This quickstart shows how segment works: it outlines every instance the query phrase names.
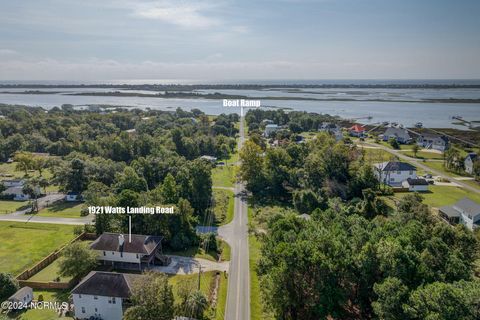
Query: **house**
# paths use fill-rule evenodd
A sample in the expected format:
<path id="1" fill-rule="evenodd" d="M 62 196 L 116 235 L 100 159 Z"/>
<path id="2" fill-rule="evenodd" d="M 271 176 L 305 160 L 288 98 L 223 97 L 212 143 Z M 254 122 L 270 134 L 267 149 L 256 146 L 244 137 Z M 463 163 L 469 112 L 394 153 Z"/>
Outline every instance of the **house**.
<path id="1" fill-rule="evenodd" d="M 66 202 L 77 202 L 82 201 L 82 198 L 80 194 L 76 192 L 70 192 L 66 194 L 65 199 Z"/>
<path id="2" fill-rule="evenodd" d="M 265 126 L 264 135 L 266 137 L 268 137 L 273 133 L 279 130 L 281 128 L 278 125 L 274 124 L 268 124 Z"/>
<path id="3" fill-rule="evenodd" d="M 90 319 L 117 320 L 122 320 L 124 311 L 128 306 L 132 291 L 132 286 L 136 278 L 140 277 L 140 275 L 106 272 L 91 271 L 71 292 L 74 305 L 74 313 L 76 319 Z"/>
<path id="4" fill-rule="evenodd" d="M 3 185 L 7 188 L 14 187 L 23 187 L 23 186 L 25 183 L 26 182 L 22 179 L 14 179 L 12 180 L 4 180 L 2 181 Z"/>
<path id="5" fill-rule="evenodd" d="M 318 131 L 322 132 L 326 132 L 334 136 L 336 141 L 339 141 L 343 139 L 343 136 L 342 129 L 336 124 L 324 122 L 319 128 Z"/>
<path id="6" fill-rule="evenodd" d="M 474 165 L 475 161 L 478 161 L 478 157 L 476 153 L 469 153 L 465 159 L 464 162 L 465 172 L 467 172 L 469 174 L 473 174 L 474 169 Z"/>
<path id="7" fill-rule="evenodd" d="M 417 139 L 417 144 L 421 147 L 425 148 L 426 149 L 432 149 L 440 151 L 444 151 L 448 149 L 448 139 L 447 137 L 434 134 L 430 134 L 422 133 Z"/>
<path id="8" fill-rule="evenodd" d="M 140 235 L 134 234 L 126 237 L 122 234 L 114 233 L 103 233 L 100 237 L 95 240 L 90 246 L 91 249 L 96 251 L 98 255 L 98 259 L 104 263 L 113 265 L 118 264 L 125 267 L 129 267 L 138 264 L 139 269 L 141 269 L 143 264 L 149 265 L 153 263 L 158 252 L 161 252 L 161 243 L 162 237 L 156 236 Z"/>
<path id="9" fill-rule="evenodd" d="M 263 119 L 261 123 L 266 125 L 270 124 L 274 124 L 274 121 L 269 119 Z"/>
<path id="10" fill-rule="evenodd" d="M 348 129 L 349 131 L 350 136 L 359 137 L 364 137 L 366 133 L 365 127 L 361 125 L 357 124 L 354 125 Z"/>
<path id="11" fill-rule="evenodd" d="M 448 221 L 453 224 L 461 223 L 465 225 L 468 229 L 472 230 L 480 225 L 480 204 L 477 203 L 468 198 L 464 198 L 451 206 L 445 206 L 440 208 L 439 211 L 440 215 Z"/>
<path id="12" fill-rule="evenodd" d="M 33 291 L 31 287 L 26 286 L 21 288 L 15 293 L 7 299 L 7 301 L 12 302 L 14 306 L 18 306 L 18 309 L 23 309 L 25 308 L 32 302 L 33 298 Z"/>
<path id="13" fill-rule="evenodd" d="M 379 163 L 374 165 L 375 173 L 376 176 L 379 181 L 393 187 L 401 187 L 403 182 L 404 181 L 410 178 L 415 179 L 417 178 L 416 167 L 408 163 L 402 162 L 391 161 L 387 162 Z"/>
<path id="14" fill-rule="evenodd" d="M 2 195 L 4 195 L 16 201 L 25 201 L 30 199 L 31 198 L 30 195 L 24 193 L 23 190 L 23 186 L 18 186 L 20 187 L 10 187 L 6 189 L 6 190 L 2 192 Z"/>
<path id="15" fill-rule="evenodd" d="M 409 191 L 416 192 L 424 192 L 428 191 L 429 184 L 426 179 L 420 178 L 407 178 L 406 180 L 402 182 L 402 186 L 409 189 Z"/>
<path id="16" fill-rule="evenodd" d="M 388 141 L 393 138 L 394 139 L 399 143 L 402 144 L 406 144 L 410 143 L 411 139 L 411 138 L 407 130 L 403 128 L 392 127 L 388 127 L 381 137 L 383 141 Z"/>

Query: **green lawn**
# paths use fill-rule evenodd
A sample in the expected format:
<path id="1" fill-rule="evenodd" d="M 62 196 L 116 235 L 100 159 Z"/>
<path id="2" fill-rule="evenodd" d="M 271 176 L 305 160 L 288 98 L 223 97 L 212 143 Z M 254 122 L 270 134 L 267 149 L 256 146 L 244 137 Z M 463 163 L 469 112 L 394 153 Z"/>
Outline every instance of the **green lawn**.
<path id="1" fill-rule="evenodd" d="M 8 319 L 25 320 L 41 320 L 64 319 L 74 319 L 71 317 L 63 317 L 59 318 L 55 311 L 50 309 L 30 309 L 20 313 L 9 315 Z M 42 295 L 44 300 L 50 302 L 57 302 L 61 303 L 64 302 L 68 302 L 69 290 L 46 290 L 42 291 L 38 290 L 34 290 L 34 299 L 38 300 L 39 296 Z"/>
<path id="2" fill-rule="evenodd" d="M 4 214 L 9 213 L 20 210 L 22 208 L 26 206 L 28 206 L 28 201 L 6 201 L 0 200 L 0 214 Z"/>
<path id="3" fill-rule="evenodd" d="M 389 152 L 381 149 L 366 148 L 362 148 L 360 144 L 359 146 L 359 150 L 363 150 L 363 151 L 365 155 L 365 159 L 367 163 L 377 163 L 389 161 L 395 158 L 395 156 Z"/>
<path id="4" fill-rule="evenodd" d="M 22 178 L 26 175 L 24 171 L 17 171 L 16 168 L 16 163 L 2 163 L 4 164 L 0 164 L 0 180 L 9 179 Z M 47 170 L 43 170 L 42 175 L 44 178 L 49 179 L 52 177 L 52 172 L 51 174 L 50 170 L 46 169 Z M 36 171 L 29 170 L 28 175 L 31 177 L 38 177 L 39 173 Z"/>
<path id="5" fill-rule="evenodd" d="M 13 222 L 0 222 L 0 272 L 8 272 L 15 275 L 32 266 L 53 251 L 74 238 L 73 230 L 74 226 L 65 225 Z"/>
<path id="6" fill-rule="evenodd" d="M 428 166 L 428 167 L 441 172 L 447 175 L 449 175 L 453 177 L 462 177 L 462 176 L 452 172 L 446 170 L 444 166 L 443 162 L 436 161 L 434 162 L 427 161 L 425 162 L 421 162 L 425 165 Z"/>
<path id="7" fill-rule="evenodd" d="M 58 276 L 60 282 L 68 282 L 73 278 L 71 277 L 60 277 L 59 274 L 60 267 L 59 266 L 60 260 L 63 258 L 59 258 L 46 267 L 29 279 L 30 281 L 45 282 L 55 282 Z"/>
<path id="8" fill-rule="evenodd" d="M 227 261 L 231 260 L 231 247 L 225 241 L 221 240 L 220 241 L 220 245 L 222 250 L 221 257 L 222 261 Z"/>
<path id="9" fill-rule="evenodd" d="M 225 316 L 226 302 L 227 298 L 228 282 L 228 278 L 225 278 L 222 274 L 220 278 L 220 283 L 218 291 L 217 302 L 217 306 L 215 310 L 215 320 L 224 320 Z"/>
<path id="10" fill-rule="evenodd" d="M 442 159 L 444 158 L 443 154 L 436 153 L 432 152 L 419 151 L 418 153 L 417 151 L 417 158 L 420 159 Z M 414 153 L 410 151 L 406 152 L 403 152 L 403 154 L 410 157 L 415 158 Z"/>
<path id="11" fill-rule="evenodd" d="M 67 202 L 61 201 L 53 204 L 48 207 L 41 210 L 37 215 L 41 216 L 50 217 L 58 217 L 73 218 L 77 218 L 81 217 L 80 213 L 82 208 L 83 203 L 73 202 Z"/>
<path id="12" fill-rule="evenodd" d="M 212 171 L 212 182 L 214 187 L 233 187 L 235 180 L 235 166 L 229 164 L 229 165 L 215 167 Z"/>
<path id="13" fill-rule="evenodd" d="M 401 144 L 400 145 L 400 150 L 411 150 L 413 146 L 413 144 L 407 144 L 409 145 Z M 393 148 L 388 142 L 384 141 L 379 141 L 379 145 L 380 144 L 387 147 L 391 149 L 393 149 Z"/>
<path id="14" fill-rule="evenodd" d="M 228 224 L 232 221 L 234 214 L 234 192 L 229 190 L 217 189 L 213 189 L 213 195 L 215 203 L 214 208 L 215 220 L 215 224 L 218 225 Z"/>
<path id="15" fill-rule="evenodd" d="M 439 207 L 447 205 L 451 205 L 464 197 L 468 197 L 474 201 L 480 203 L 480 194 L 467 191 L 462 188 L 449 186 L 438 186 L 433 185 L 429 186 L 430 192 L 426 193 L 421 193 L 424 198 L 424 203 L 429 205 L 433 207 Z M 394 195 L 399 199 L 409 193 L 398 193 Z"/>
<path id="16" fill-rule="evenodd" d="M 249 240 L 249 260 L 250 282 L 250 302 L 251 320 L 269 320 L 274 318 L 266 309 L 266 305 L 263 300 L 260 288 L 259 275 L 258 277 L 256 266 L 257 266 L 257 262 L 260 257 L 260 250 L 261 244 L 255 235 L 249 235 L 248 242 Z M 249 206 L 248 211 L 249 221 L 251 221 L 253 212 Z"/>

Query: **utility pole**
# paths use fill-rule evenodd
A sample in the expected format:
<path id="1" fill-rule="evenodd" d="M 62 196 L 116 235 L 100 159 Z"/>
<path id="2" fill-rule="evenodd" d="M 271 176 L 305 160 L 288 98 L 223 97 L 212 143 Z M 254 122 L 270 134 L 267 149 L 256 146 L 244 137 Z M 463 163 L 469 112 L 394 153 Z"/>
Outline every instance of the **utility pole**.
<path id="1" fill-rule="evenodd" d="M 198 291 L 200 291 L 201 279 L 202 267 L 200 263 L 198 263 L 199 267 L 199 271 L 198 284 Z"/>

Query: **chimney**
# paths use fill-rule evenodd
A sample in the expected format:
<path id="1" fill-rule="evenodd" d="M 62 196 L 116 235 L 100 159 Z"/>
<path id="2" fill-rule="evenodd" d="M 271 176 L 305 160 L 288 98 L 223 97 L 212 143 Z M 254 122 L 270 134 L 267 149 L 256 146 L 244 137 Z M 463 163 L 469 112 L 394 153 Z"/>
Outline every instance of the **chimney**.
<path id="1" fill-rule="evenodd" d="M 123 252 L 123 248 L 124 244 L 125 241 L 124 236 L 125 235 L 121 234 L 118 236 L 119 250 L 121 252 Z"/>

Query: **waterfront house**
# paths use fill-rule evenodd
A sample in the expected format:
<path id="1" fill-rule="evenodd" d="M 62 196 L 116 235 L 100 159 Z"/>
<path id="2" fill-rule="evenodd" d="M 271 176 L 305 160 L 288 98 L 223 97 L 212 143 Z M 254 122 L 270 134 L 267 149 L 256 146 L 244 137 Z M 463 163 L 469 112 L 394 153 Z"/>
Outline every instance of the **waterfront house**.
<path id="1" fill-rule="evenodd" d="M 343 135 L 341 127 L 336 124 L 332 123 L 325 122 L 319 127 L 318 131 L 322 132 L 326 132 L 328 133 L 334 137 L 336 141 L 339 141 L 343 139 Z"/>
<path id="2" fill-rule="evenodd" d="M 123 234 L 113 233 L 104 233 L 92 243 L 90 248 L 98 253 L 98 260 L 102 261 L 105 264 L 118 265 L 126 268 L 137 265 L 140 270 L 144 264 L 148 266 L 154 262 L 157 253 L 161 252 L 161 243 L 162 237 L 157 236 L 139 235 L 135 234 L 124 236 Z"/>
<path id="3" fill-rule="evenodd" d="M 464 162 L 465 172 L 467 172 L 469 174 L 473 174 L 474 169 L 474 165 L 477 160 L 478 162 L 478 157 L 476 153 L 469 153 L 465 159 Z"/>
<path id="4" fill-rule="evenodd" d="M 406 129 L 402 128 L 392 127 L 390 127 L 386 129 L 386 130 L 380 138 L 384 141 L 388 141 L 391 139 L 395 139 L 398 143 L 403 144 L 407 144 L 411 142 L 411 137 Z"/>
<path id="5" fill-rule="evenodd" d="M 359 137 L 364 137 L 366 133 L 366 130 L 364 126 L 357 124 L 356 124 L 349 128 L 349 132 L 350 136 Z"/>
<path id="6" fill-rule="evenodd" d="M 199 158 L 202 159 L 212 163 L 215 163 L 217 160 L 217 158 L 212 156 L 206 155 L 204 155 Z"/>
<path id="7" fill-rule="evenodd" d="M 448 149 L 448 144 L 449 142 L 447 137 L 438 135 L 436 134 L 430 134 L 422 133 L 417 139 L 417 144 L 421 147 L 427 149 L 432 149 L 444 152 L 444 151 Z"/>
<path id="8" fill-rule="evenodd" d="M 403 182 L 408 179 L 417 179 L 416 167 L 408 163 L 402 162 L 390 161 L 388 162 L 379 163 L 374 165 L 374 171 L 376 176 L 379 181 L 393 187 L 402 187 Z"/>
<path id="9" fill-rule="evenodd" d="M 409 191 L 416 192 L 427 192 L 428 190 L 429 184 L 426 179 L 420 178 L 408 178 L 401 183 L 404 188 L 408 188 Z"/>
<path id="10" fill-rule="evenodd" d="M 465 225 L 468 229 L 472 230 L 480 225 L 480 204 L 479 204 L 468 198 L 464 198 L 459 201 L 453 205 L 441 207 L 439 210 L 440 215 L 449 222 L 453 224 L 461 223 Z"/>
<path id="11" fill-rule="evenodd" d="M 71 291 L 74 305 L 74 313 L 76 319 L 92 319 L 115 320 L 122 320 L 124 311 L 128 306 L 130 302 L 129 300 L 131 296 L 134 279 L 141 276 L 130 274 L 92 271 Z"/>

